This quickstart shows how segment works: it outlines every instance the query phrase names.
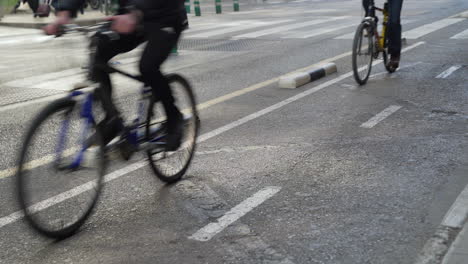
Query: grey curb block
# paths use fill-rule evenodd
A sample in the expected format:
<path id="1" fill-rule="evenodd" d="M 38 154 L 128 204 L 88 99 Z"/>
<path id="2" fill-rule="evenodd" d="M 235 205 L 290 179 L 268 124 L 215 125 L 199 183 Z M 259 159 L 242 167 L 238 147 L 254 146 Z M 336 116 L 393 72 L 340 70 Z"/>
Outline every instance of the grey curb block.
<path id="1" fill-rule="evenodd" d="M 337 67 L 335 63 L 331 62 L 320 66 L 320 67 L 312 69 L 306 72 L 293 73 L 293 74 L 282 77 L 279 79 L 278 86 L 281 88 L 294 89 L 306 84 L 314 81 L 324 77 L 330 74 L 337 72 Z"/>
<path id="2" fill-rule="evenodd" d="M 452 245 L 465 224 L 467 224 L 468 216 L 468 185 L 460 194 L 445 216 L 442 222 L 437 229 L 435 233 L 424 246 L 421 252 L 416 259 L 415 264 L 439 264 L 444 263 L 444 260 Z"/>

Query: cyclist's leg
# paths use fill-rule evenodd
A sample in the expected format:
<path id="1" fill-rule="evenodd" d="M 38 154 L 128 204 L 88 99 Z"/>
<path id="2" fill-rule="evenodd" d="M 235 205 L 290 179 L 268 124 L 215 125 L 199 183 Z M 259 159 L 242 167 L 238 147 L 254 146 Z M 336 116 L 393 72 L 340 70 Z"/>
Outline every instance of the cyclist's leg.
<path id="1" fill-rule="evenodd" d="M 119 116 L 119 112 L 112 100 L 112 84 L 108 73 L 96 66 L 97 65 L 102 65 L 107 64 L 110 59 L 119 54 L 130 51 L 137 47 L 139 44 L 143 42 L 143 38 L 135 35 L 121 35 L 118 40 L 111 41 L 105 36 L 101 35 L 96 40 L 98 41 L 96 54 L 91 64 L 91 78 L 100 84 L 100 88 L 96 90 L 96 95 L 101 102 L 106 115 L 106 116 L 99 126 L 103 131 L 105 144 L 106 143 L 111 140 L 123 129 L 123 121 Z M 109 134 L 105 132 L 109 130 Z"/>
<path id="2" fill-rule="evenodd" d="M 369 14 L 369 8 L 370 0 L 362 0 L 362 4 L 365 11 L 365 16 L 366 18 Z"/>
<path id="3" fill-rule="evenodd" d="M 181 31 L 179 28 L 171 27 L 160 28 L 155 26 L 148 26 L 148 31 L 146 32 L 146 36 L 148 43 L 142 55 L 140 63 L 140 70 L 146 84 L 152 87 L 154 96 L 155 94 L 162 102 L 167 116 L 168 130 L 167 144 L 169 149 L 177 148 L 180 143 L 181 133 L 181 123 L 182 115 L 175 105 L 173 96 L 167 80 L 161 72 L 160 69 L 161 64 L 167 59 L 173 47 L 177 44 Z"/>
<path id="4" fill-rule="evenodd" d="M 389 23 L 388 27 L 389 49 L 389 53 L 393 56 L 399 57 L 401 52 L 401 36 L 402 32 L 401 21 L 400 19 L 403 0 L 389 0 Z"/>

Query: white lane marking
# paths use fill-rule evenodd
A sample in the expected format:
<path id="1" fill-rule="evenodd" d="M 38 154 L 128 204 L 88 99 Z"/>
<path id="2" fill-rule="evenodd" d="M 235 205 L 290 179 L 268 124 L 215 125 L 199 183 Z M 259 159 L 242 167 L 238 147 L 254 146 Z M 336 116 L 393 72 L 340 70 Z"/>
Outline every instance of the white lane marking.
<path id="1" fill-rule="evenodd" d="M 452 66 L 443 72 L 439 74 L 436 78 L 440 79 L 444 79 L 449 77 L 452 73 L 456 71 L 462 67 L 462 65 L 454 65 L 456 66 Z"/>
<path id="2" fill-rule="evenodd" d="M 360 127 L 365 128 L 371 128 L 373 127 L 403 107 L 401 106 L 392 105 L 385 109 L 381 112 L 367 121 L 368 122 L 363 123 Z"/>
<path id="3" fill-rule="evenodd" d="M 84 70 L 80 68 L 75 68 L 71 69 L 57 72 L 42 74 L 37 76 L 29 77 L 5 83 L 2 85 L 13 87 L 17 87 L 28 88 L 34 85 L 40 84 L 47 81 L 52 80 L 57 80 L 57 79 L 76 75 L 84 72 Z"/>
<path id="4" fill-rule="evenodd" d="M 310 14 L 317 13 L 327 13 L 340 11 L 340 9 L 313 9 L 315 10 L 310 10 L 302 11 L 302 13 L 306 13 Z M 310 0 L 306 0 L 308 1 Z"/>
<path id="5" fill-rule="evenodd" d="M 204 33 L 194 34 L 189 34 L 185 37 L 188 38 L 206 38 L 229 33 L 245 30 L 260 27 L 279 24 L 282 23 L 290 22 L 292 20 L 277 20 L 279 21 L 263 22 L 257 22 L 245 25 L 237 26 L 229 28 L 224 28 L 222 29 L 209 31 Z"/>
<path id="6" fill-rule="evenodd" d="M 334 38 L 335 39 L 354 39 L 355 33 L 356 32 L 350 32 L 352 33 L 348 33 Z M 415 21 L 416 20 L 404 19 L 406 20 L 402 20 L 401 24 L 403 25 L 408 24 Z M 381 30 L 381 24 L 379 24 L 379 30 Z"/>
<path id="7" fill-rule="evenodd" d="M 207 30 L 211 30 L 219 28 L 235 26 L 239 26 L 243 24 L 241 23 L 244 22 L 245 23 L 246 21 L 242 21 L 240 22 L 219 23 L 215 23 L 204 25 L 199 25 L 190 26 L 190 28 L 184 32 L 183 36 L 184 35 L 201 31 Z"/>
<path id="8" fill-rule="evenodd" d="M 223 216 L 215 222 L 209 224 L 204 227 L 188 238 L 190 239 L 200 241 L 208 241 L 212 238 L 217 234 L 221 232 L 227 227 L 270 198 L 280 191 L 281 187 L 266 187 L 233 208 Z"/>
<path id="9" fill-rule="evenodd" d="M 96 182 L 97 181 L 93 180 L 62 193 L 47 199 L 28 207 L 28 211 L 35 213 L 39 212 L 60 203 L 77 196 L 83 193 L 92 189 L 96 187 Z M 104 178 L 104 183 L 112 181 L 138 169 L 142 168 L 147 165 L 147 161 L 140 161 L 106 175 Z M 24 213 L 20 210 L 5 217 L 0 218 L 0 228 L 17 221 L 24 217 Z"/>
<path id="10" fill-rule="evenodd" d="M 455 228 L 459 228 L 463 227 L 463 225 L 468 216 L 468 185 L 467 185 L 464 190 L 460 193 L 456 200 L 449 210 L 445 216 L 443 222 L 442 220 L 442 225 L 449 227 Z"/>
<path id="11" fill-rule="evenodd" d="M 285 26 L 281 26 L 269 29 L 262 30 L 245 34 L 243 34 L 232 37 L 233 39 L 244 38 L 256 38 L 262 36 L 268 35 L 285 31 L 298 28 L 315 25 L 335 20 L 339 20 L 341 19 L 348 18 L 344 16 L 342 17 L 336 17 L 326 18 L 304 22 L 286 25 Z"/>
<path id="12" fill-rule="evenodd" d="M 448 26 L 465 20 L 466 19 L 456 18 L 447 18 L 428 24 L 424 25 L 408 31 L 403 34 L 403 37 L 405 37 L 408 39 L 417 39 L 433 32 L 439 30 Z"/>
<path id="13" fill-rule="evenodd" d="M 196 142 L 201 143 L 236 127 L 248 122 L 282 107 L 288 104 L 298 100 L 321 90 L 353 75 L 352 71 L 321 84 L 318 86 L 296 95 L 274 105 L 255 113 L 219 128 L 200 136 Z M 146 162 L 137 162 L 112 173 L 105 176 L 105 182 L 109 182 L 113 180 L 117 179 L 142 167 L 145 166 Z M 0 228 L 6 225 L 14 222 L 22 218 L 22 213 L 19 211 L 4 217 L 0 218 Z M 424 44 L 426 42 L 418 42 L 402 50 L 403 53 Z M 372 64 L 375 66 L 383 62 L 381 61 L 376 61 Z M 12 221 L 8 219 L 15 219 Z M 361 68 L 367 67 L 366 65 Z"/>
<path id="14" fill-rule="evenodd" d="M 313 37 L 324 34 L 336 31 L 353 26 L 356 26 L 350 23 L 346 23 L 346 24 L 339 25 L 332 28 L 321 28 L 309 31 L 303 32 L 299 32 L 284 36 L 284 37 L 281 38 L 304 38 L 302 39 Z"/>
<path id="15" fill-rule="evenodd" d="M 0 46 L 22 45 L 36 44 L 41 43 L 50 42 L 54 40 L 54 37 L 42 35 L 36 35 L 38 36 L 33 35 L 31 36 L 27 35 L 29 36 L 21 36 L 10 38 L 4 38 L 0 39 Z"/>
<path id="16" fill-rule="evenodd" d="M 451 37 L 451 39 L 468 39 L 468 29 L 465 30 Z"/>
<path id="17" fill-rule="evenodd" d="M 0 37 L 8 37 L 26 35 L 38 35 L 42 33 L 41 30 L 37 29 L 23 29 L 12 27 L 10 27 L 0 26 Z"/>

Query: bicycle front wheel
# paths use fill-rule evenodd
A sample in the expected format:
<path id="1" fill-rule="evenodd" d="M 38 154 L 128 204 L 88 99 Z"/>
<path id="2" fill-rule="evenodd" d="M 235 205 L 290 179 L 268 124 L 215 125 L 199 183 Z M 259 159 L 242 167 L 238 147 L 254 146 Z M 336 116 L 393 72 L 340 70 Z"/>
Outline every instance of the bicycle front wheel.
<path id="1" fill-rule="evenodd" d="M 81 116 L 81 109 L 75 101 L 68 99 L 62 99 L 51 104 L 42 111 L 33 122 L 25 137 L 18 161 L 17 182 L 18 200 L 27 220 L 32 227 L 42 235 L 52 238 L 60 239 L 68 237 L 77 231 L 91 214 L 101 191 L 105 169 L 105 163 L 104 148 L 101 137 L 94 125 Z M 85 145 L 90 143 L 83 143 L 93 133 L 93 145 L 87 151 L 83 151 Z"/>
<path id="2" fill-rule="evenodd" d="M 199 127 L 199 119 L 196 107 L 196 100 L 190 85 L 182 76 L 175 74 L 166 76 L 168 81 L 177 107 L 183 114 L 184 118 L 184 128 L 181 146 L 176 151 L 170 152 L 163 151 L 161 148 L 156 147 L 147 151 L 147 155 L 149 160 L 150 165 L 155 175 L 163 181 L 169 183 L 177 182 L 185 173 L 189 166 L 195 151 Z M 160 141 L 164 141 L 165 131 L 165 127 L 167 118 L 161 101 L 156 100 L 153 95 L 148 110 L 146 129 L 146 140 L 152 144 L 156 144 Z"/>
<path id="3" fill-rule="evenodd" d="M 354 76 L 355 79 L 358 84 L 363 85 L 367 82 L 372 68 L 374 45 L 373 37 L 374 31 L 371 25 L 367 23 L 361 23 L 356 31 L 353 43 L 352 56 L 352 64 Z"/>

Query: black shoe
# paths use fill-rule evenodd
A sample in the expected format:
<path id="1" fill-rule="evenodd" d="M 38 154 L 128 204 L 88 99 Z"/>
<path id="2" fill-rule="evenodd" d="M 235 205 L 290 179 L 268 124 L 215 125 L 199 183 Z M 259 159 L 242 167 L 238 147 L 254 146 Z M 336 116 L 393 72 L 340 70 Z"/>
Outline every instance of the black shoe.
<path id="1" fill-rule="evenodd" d="M 391 72 L 393 72 L 399 67 L 400 59 L 400 55 L 391 55 L 390 61 L 387 63 L 387 67 L 389 68 Z"/>
<path id="2" fill-rule="evenodd" d="M 165 147 L 166 151 L 174 151 L 178 149 L 180 147 L 183 135 L 184 123 L 183 114 L 181 114 L 178 110 L 176 115 L 175 113 L 174 118 L 168 119 L 167 126 L 166 144 Z"/>
<path id="3" fill-rule="evenodd" d="M 138 149 L 137 148 L 133 143 L 129 141 L 129 134 L 130 132 L 128 128 L 124 128 L 124 130 L 121 136 L 121 138 L 119 142 L 118 143 L 118 147 L 121 155 L 123 159 L 129 161 L 132 156 Z"/>

